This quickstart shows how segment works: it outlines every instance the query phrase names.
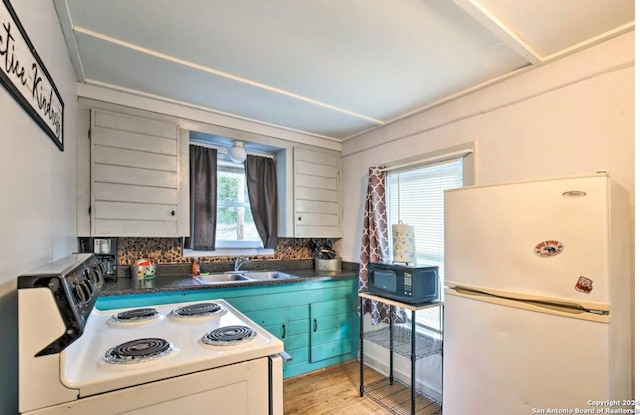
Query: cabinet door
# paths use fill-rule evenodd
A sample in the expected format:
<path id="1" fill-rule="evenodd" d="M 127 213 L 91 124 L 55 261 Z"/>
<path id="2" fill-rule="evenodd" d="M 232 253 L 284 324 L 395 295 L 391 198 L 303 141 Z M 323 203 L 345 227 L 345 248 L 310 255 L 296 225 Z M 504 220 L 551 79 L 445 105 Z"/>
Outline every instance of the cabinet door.
<path id="1" fill-rule="evenodd" d="M 183 172 L 182 161 L 185 156 L 177 125 L 168 122 L 99 110 L 91 110 L 91 227 L 93 236 L 141 236 L 146 237 L 179 236 L 183 227 L 178 219 L 186 216 L 180 210 L 189 208 L 180 204 L 184 199 L 185 180 L 182 176 L 188 176 L 188 172 Z"/>
<path id="2" fill-rule="evenodd" d="M 338 153 L 332 154 L 295 148 L 294 153 L 294 211 L 295 237 L 341 237 L 341 213 L 342 215 L 340 188 L 340 157 Z"/>
<path id="3" fill-rule="evenodd" d="M 310 304 L 311 358 L 311 362 L 314 362 L 349 353 L 352 351 L 351 302 L 350 298 L 343 298 L 335 300 Z"/>
<path id="4" fill-rule="evenodd" d="M 285 344 L 285 351 L 287 348 L 286 340 L 287 330 L 287 307 L 282 308 L 252 311 L 243 313 L 253 321 L 275 336 L 282 340 Z"/>

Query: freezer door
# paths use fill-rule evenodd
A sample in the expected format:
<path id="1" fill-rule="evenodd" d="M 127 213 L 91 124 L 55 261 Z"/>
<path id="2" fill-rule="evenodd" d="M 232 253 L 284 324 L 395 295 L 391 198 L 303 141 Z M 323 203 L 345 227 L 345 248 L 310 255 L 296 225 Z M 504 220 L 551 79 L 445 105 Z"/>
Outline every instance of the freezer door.
<path id="1" fill-rule="evenodd" d="M 446 285 L 484 287 L 535 296 L 566 299 L 573 302 L 605 305 L 610 303 L 607 262 L 608 250 L 608 193 L 609 179 L 605 176 L 586 177 L 464 188 L 445 192 L 445 259 Z"/>
<path id="2" fill-rule="evenodd" d="M 612 397 L 608 390 L 609 381 L 608 364 L 609 349 L 608 340 L 608 324 L 561 317 L 472 300 L 445 293 L 443 403 L 443 415 L 480 414 L 509 415 L 538 413 L 534 409 L 560 408 L 565 409 L 585 408 L 594 409 L 588 405 L 588 400 L 624 399 L 625 393 Z"/>

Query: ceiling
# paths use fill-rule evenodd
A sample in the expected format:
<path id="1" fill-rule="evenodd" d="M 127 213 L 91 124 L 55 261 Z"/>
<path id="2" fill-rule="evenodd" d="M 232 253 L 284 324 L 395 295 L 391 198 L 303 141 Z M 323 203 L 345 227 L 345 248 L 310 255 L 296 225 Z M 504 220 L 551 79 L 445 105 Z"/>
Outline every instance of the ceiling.
<path id="1" fill-rule="evenodd" d="M 634 0 L 625 0 L 307 0 L 188 0 L 54 0 L 79 82 L 165 100 L 325 138 L 341 141 L 429 108 L 456 97 L 628 31 L 634 28 Z"/>

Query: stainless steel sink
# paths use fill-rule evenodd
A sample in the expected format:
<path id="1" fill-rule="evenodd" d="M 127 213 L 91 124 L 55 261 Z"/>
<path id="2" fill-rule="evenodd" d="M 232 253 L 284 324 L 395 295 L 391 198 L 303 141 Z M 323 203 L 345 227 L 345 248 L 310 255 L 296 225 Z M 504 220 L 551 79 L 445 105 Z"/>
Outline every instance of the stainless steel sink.
<path id="1" fill-rule="evenodd" d="M 218 273 L 206 275 L 200 275 L 195 277 L 201 284 L 216 284 L 231 283 L 257 281 L 272 280 L 297 279 L 298 277 L 285 273 L 277 271 L 241 271 L 239 272 L 232 272 Z"/>
<path id="2" fill-rule="evenodd" d="M 278 271 L 258 271 L 254 272 L 250 271 L 243 274 L 243 275 L 252 280 L 274 280 L 291 279 L 295 279 L 299 277 L 285 273 Z"/>
<path id="3" fill-rule="evenodd" d="M 205 284 L 228 283 L 233 282 L 243 282 L 250 281 L 250 279 L 244 275 L 240 274 L 224 273 L 215 273 L 217 274 L 201 275 L 194 277 L 202 283 Z"/>

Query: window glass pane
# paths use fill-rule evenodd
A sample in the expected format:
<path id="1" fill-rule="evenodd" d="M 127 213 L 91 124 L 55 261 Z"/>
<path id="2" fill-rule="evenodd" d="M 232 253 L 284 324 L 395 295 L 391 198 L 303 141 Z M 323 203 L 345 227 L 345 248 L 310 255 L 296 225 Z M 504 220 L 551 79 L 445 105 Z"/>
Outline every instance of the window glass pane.
<path id="1" fill-rule="evenodd" d="M 238 174 L 223 172 L 218 172 L 217 185 L 218 201 L 238 201 L 238 190 L 239 182 L 242 178 L 242 175 Z"/>
<path id="2" fill-rule="evenodd" d="M 217 195 L 218 201 L 216 235 L 216 241 L 261 241 L 253 219 L 250 208 L 244 168 L 244 164 L 237 164 L 228 162 L 224 160 L 218 160 L 218 176 Z"/>
<path id="3" fill-rule="evenodd" d="M 389 224 L 396 224 L 400 221 L 414 227 L 416 242 L 416 257 L 419 265 L 435 265 L 439 267 L 439 275 L 442 283 L 445 275 L 444 262 L 444 190 L 460 187 L 463 183 L 462 166 L 462 159 L 388 175 L 387 189 Z M 416 322 L 435 330 L 439 330 L 440 323 L 439 308 L 435 308 L 416 312 Z M 443 288 L 440 297 L 444 299 Z M 390 241 L 393 236 L 389 234 Z"/>

